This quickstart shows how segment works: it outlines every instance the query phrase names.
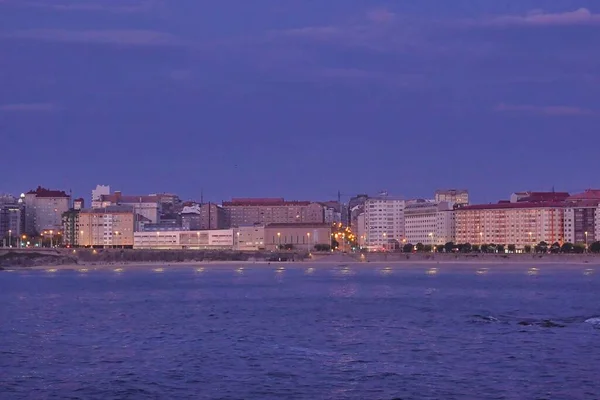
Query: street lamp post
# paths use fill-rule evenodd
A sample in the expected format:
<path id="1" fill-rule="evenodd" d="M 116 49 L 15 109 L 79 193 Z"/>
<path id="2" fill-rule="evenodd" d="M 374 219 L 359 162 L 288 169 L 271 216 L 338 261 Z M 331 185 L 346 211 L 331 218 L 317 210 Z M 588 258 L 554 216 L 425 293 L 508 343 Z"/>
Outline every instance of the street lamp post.
<path id="1" fill-rule="evenodd" d="M 383 237 L 383 247 L 386 252 L 387 250 L 386 242 L 387 240 L 387 233 L 385 232 L 384 231 L 382 235 Z"/>
<path id="2" fill-rule="evenodd" d="M 236 244 L 237 250 L 238 251 L 240 251 L 240 232 L 238 231 L 236 232 L 237 240 Z"/>
<path id="3" fill-rule="evenodd" d="M 529 236 L 530 248 L 531 246 L 530 252 L 534 251 L 533 250 L 533 246 L 532 233 L 531 230 L 529 233 L 528 231 Z"/>
<path id="4" fill-rule="evenodd" d="M 53 245 L 53 230 L 51 230 L 49 231 L 51 240 L 51 244 L 50 248 L 51 248 L 55 247 Z"/>
<path id="5" fill-rule="evenodd" d="M 433 234 L 431 231 L 428 236 L 430 237 L 431 249 L 432 253 L 433 252 L 435 251 L 434 247 L 433 238 Z"/>
<path id="6" fill-rule="evenodd" d="M 588 251 L 588 232 L 586 231 L 584 232 L 585 236 L 585 248 L 587 254 Z"/>
<path id="7" fill-rule="evenodd" d="M 310 236 L 311 238 L 310 232 L 307 232 L 307 250 L 310 255 L 311 246 L 310 243 Z"/>
<path id="8" fill-rule="evenodd" d="M 277 232 L 278 242 L 278 250 L 281 250 L 281 233 L 279 232 Z"/>
<path id="9" fill-rule="evenodd" d="M 9 248 L 12 247 L 12 230 L 10 230 L 8 231 L 9 235 L 9 241 L 8 246 Z"/>

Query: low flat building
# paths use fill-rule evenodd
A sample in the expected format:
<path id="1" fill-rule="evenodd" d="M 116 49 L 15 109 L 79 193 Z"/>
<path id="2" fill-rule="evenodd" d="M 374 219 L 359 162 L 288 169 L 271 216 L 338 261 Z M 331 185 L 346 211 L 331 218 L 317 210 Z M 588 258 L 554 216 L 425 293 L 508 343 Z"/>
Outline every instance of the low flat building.
<path id="1" fill-rule="evenodd" d="M 292 224 L 272 224 L 265 226 L 264 230 L 265 248 L 268 250 L 276 250 L 283 247 L 288 247 L 292 249 L 303 250 L 307 250 L 311 251 L 317 245 L 331 245 L 331 236 L 332 232 L 331 225 L 327 224 L 298 223 Z"/>
<path id="2" fill-rule="evenodd" d="M 245 226 L 234 228 L 235 234 L 235 249 L 242 251 L 248 251 L 265 250 L 265 227 L 261 225 L 253 225 L 251 226 Z"/>
<path id="3" fill-rule="evenodd" d="M 134 232 L 134 248 L 139 249 L 157 249 L 161 250 L 174 249 L 233 249 L 234 245 L 234 233 L 233 229 L 226 229 L 222 230 L 178 231 Z"/>

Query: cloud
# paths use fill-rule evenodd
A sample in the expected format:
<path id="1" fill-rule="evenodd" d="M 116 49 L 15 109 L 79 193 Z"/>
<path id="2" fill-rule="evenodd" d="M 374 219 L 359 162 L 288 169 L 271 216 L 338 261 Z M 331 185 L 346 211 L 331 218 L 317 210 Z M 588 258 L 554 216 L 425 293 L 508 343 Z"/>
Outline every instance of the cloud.
<path id="1" fill-rule="evenodd" d="M 501 16 L 481 21 L 479 25 L 490 26 L 558 26 L 581 25 L 593 25 L 600 24 L 600 14 L 595 14 L 586 8 L 580 8 L 574 11 L 558 13 L 548 13 L 538 10 L 534 10 L 523 16 Z"/>
<path id="2" fill-rule="evenodd" d="M 369 21 L 376 23 L 385 23 L 390 22 L 394 20 L 396 16 L 396 14 L 386 9 L 373 9 L 375 10 L 368 11 L 366 16 Z"/>
<path id="3" fill-rule="evenodd" d="M 112 44 L 136 46 L 165 46 L 182 45 L 181 41 L 175 36 L 164 32 L 148 30 L 134 30 L 130 29 L 122 30 L 83 30 L 79 31 L 56 29 L 31 29 L 27 30 L 16 31 L 6 35 L 6 37 L 54 42 L 89 43 L 102 44 Z"/>
<path id="4" fill-rule="evenodd" d="M 58 106 L 52 103 L 16 103 L 12 104 L 8 104 L 0 105 L 0 111 L 3 112 L 51 112 L 56 111 L 60 108 Z"/>
<path id="5" fill-rule="evenodd" d="M 161 0 L 104 0 L 100 1 L 82 0 L 53 0 L 37 1 L 15 0 L 0 0 L 0 5 L 4 4 L 16 7 L 22 7 L 48 9 L 59 11 L 74 11 L 95 12 L 93 11 L 120 13 L 136 13 L 149 11 L 157 7 L 162 4 Z"/>
<path id="6" fill-rule="evenodd" d="M 513 105 L 502 103 L 497 105 L 494 110 L 498 112 L 506 112 L 525 113 L 552 116 L 586 116 L 597 115 L 597 113 L 593 110 L 578 107 L 568 106 L 547 106 L 525 105 Z"/>

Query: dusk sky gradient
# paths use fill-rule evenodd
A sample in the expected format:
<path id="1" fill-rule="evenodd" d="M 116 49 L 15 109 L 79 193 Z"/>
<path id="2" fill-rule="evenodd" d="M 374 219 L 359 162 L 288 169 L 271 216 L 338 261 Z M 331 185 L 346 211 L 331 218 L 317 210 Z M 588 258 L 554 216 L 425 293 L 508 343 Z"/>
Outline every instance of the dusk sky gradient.
<path id="1" fill-rule="evenodd" d="M 345 194 L 387 192 L 408 198 L 431 197 L 436 188 L 468 188 L 476 202 L 494 202 L 518 190 L 564 190 L 574 192 L 599 186 L 600 152 L 600 0 L 535 0 L 387 0 L 0 0 L 0 192 L 18 193 L 40 186 L 69 190 L 87 200 L 95 184 L 105 184 L 129 194 L 173 191 L 185 199 L 199 199 L 202 189 L 207 200 L 220 201 L 235 197 L 277 197 L 318 200 L 335 199 L 338 189 Z"/>

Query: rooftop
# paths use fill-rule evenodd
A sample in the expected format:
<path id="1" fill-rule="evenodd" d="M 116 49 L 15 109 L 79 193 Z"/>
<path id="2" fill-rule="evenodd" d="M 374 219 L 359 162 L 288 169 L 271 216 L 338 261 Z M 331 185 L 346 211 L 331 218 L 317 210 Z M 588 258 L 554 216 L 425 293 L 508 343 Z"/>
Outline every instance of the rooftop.
<path id="1" fill-rule="evenodd" d="M 120 203 L 159 203 L 161 199 L 157 196 L 151 195 L 139 195 L 141 196 L 133 195 L 123 195 L 119 192 L 115 192 L 117 193 L 106 195 L 101 195 L 99 200 L 103 202 Z"/>
<path id="2" fill-rule="evenodd" d="M 600 200 L 600 189 L 588 189 L 581 193 L 575 194 L 571 196 L 569 196 L 567 200 L 571 201 L 572 200 Z"/>
<path id="3" fill-rule="evenodd" d="M 321 223 L 272 223 L 274 224 L 270 224 L 266 225 L 266 228 L 331 228 L 331 224 Z"/>
<path id="4" fill-rule="evenodd" d="M 228 202 L 223 202 L 223 206 L 306 206 L 311 204 L 311 201 L 287 201 L 283 198 L 234 198 Z"/>
<path id="5" fill-rule="evenodd" d="M 27 194 L 35 194 L 37 198 L 38 197 L 53 198 L 66 198 L 70 197 L 65 191 L 53 190 L 44 188 L 40 186 L 39 186 L 34 190 L 30 190 L 32 191 L 27 192 Z"/>
<path id="6" fill-rule="evenodd" d="M 521 201 L 516 203 L 504 202 L 464 206 L 457 209 L 457 211 L 481 210 L 490 209 L 515 209 L 538 208 L 564 208 L 566 204 L 560 201 L 534 202 Z"/>

